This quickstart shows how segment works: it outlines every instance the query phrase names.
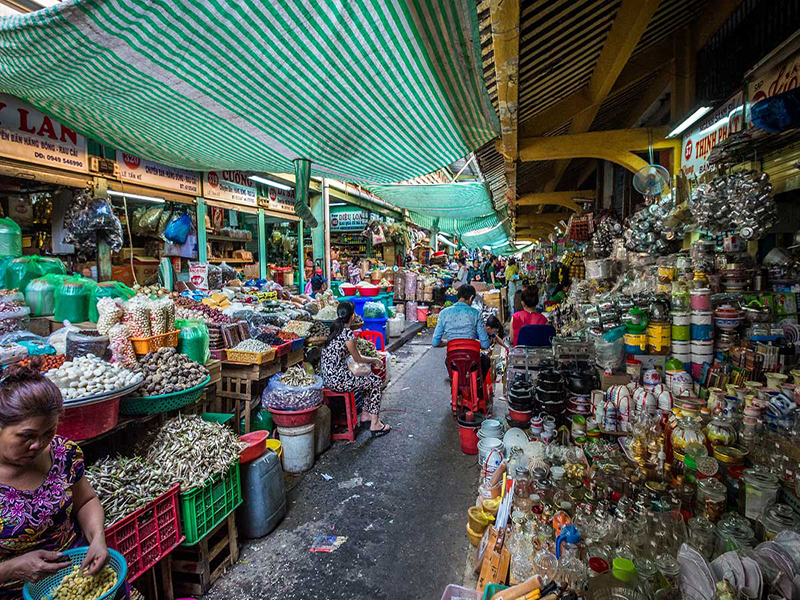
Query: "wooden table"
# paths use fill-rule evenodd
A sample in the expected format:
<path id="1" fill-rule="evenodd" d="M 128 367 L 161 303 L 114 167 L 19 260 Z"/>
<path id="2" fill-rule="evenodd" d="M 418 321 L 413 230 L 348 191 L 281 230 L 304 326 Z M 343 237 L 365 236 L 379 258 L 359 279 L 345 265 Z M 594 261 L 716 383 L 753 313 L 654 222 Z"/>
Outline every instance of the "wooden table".
<path id="1" fill-rule="evenodd" d="M 220 412 L 232 412 L 234 416 L 234 431 L 241 434 L 250 432 L 250 412 L 261 401 L 261 395 L 269 377 L 281 371 L 282 362 L 277 358 L 267 363 L 259 364 L 247 364 L 237 363 L 225 360 L 221 361 L 222 365 L 221 380 L 217 389 L 217 396 L 222 404 Z M 244 419 L 244 431 L 240 431 L 240 422 L 243 415 Z"/>

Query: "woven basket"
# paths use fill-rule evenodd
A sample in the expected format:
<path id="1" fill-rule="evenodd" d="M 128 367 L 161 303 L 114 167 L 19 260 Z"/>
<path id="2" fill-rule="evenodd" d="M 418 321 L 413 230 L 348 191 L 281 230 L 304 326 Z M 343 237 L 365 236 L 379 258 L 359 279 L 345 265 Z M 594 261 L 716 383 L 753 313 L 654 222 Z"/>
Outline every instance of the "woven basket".
<path id="1" fill-rule="evenodd" d="M 129 338 L 137 355 L 143 355 L 154 352 L 163 347 L 171 347 L 176 348 L 178 345 L 180 330 L 179 330 L 144 338 Z"/>
<path id="2" fill-rule="evenodd" d="M 227 351 L 227 360 L 230 362 L 234 362 L 246 364 L 262 364 L 270 362 L 276 357 L 276 350 L 272 347 L 270 350 L 263 352 L 248 351 L 229 349 Z"/>
<path id="3" fill-rule="evenodd" d="M 120 403 L 120 414 L 129 415 L 135 415 L 156 414 L 182 408 L 197 401 L 200 397 L 211 379 L 209 375 L 199 384 L 185 390 L 171 393 L 147 397 L 123 398 Z"/>

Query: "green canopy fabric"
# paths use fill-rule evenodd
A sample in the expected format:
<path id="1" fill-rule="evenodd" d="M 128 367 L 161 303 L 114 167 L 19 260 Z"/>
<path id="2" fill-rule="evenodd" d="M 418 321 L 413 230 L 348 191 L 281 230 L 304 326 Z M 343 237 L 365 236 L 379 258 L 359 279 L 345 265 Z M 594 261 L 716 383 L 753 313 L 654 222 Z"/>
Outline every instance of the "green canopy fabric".
<path id="1" fill-rule="evenodd" d="M 467 219 L 458 219 L 450 217 L 445 217 L 437 218 L 411 211 L 408 216 L 411 222 L 430 231 L 435 227 L 441 232 L 460 236 L 466 233 L 473 231 L 491 228 L 499 223 L 501 219 L 497 215 L 493 214 L 482 217 Z"/>
<path id="2" fill-rule="evenodd" d="M 491 198 L 485 184 L 478 182 L 464 182 L 460 183 L 421 185 L 402 184 L 392 185 L 377 185 L 367 186 L 369 191 L 386 201 L 400 207 L 431 217 L 443 217 L 457 219 L 469 219 L 494 214 L 494 209 Z"/>
<path id="3" fill-rule="evenodd" d="M 500 126 L 483 81 L 475 0 L 235 0 L 74 0 L 25 15 L 0 18 L 0 91 L 17 96 L 83 134 L 108 145 L 166 164 L 199 171 L 223 169 L 290 174 L 294 158 L 309 159 L 314 175 L 368 183 L 396 182 L 428 174 L 461 158 L 497 135 Z"/>

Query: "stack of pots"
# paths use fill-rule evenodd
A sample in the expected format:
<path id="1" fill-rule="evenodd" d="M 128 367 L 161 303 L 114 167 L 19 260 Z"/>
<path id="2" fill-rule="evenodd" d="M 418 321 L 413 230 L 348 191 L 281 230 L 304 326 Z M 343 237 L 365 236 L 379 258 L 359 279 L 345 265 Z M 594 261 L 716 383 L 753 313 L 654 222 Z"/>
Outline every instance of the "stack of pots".
<path id="1" fill-rule="evenodd" d="M 558 371 L 552 370 L 545 370 L 540 372 L 537 379 L 536 394 L 537 399 L 541 407 L 542 412 L 553 417 L 557 420 L 563 415 L 565 408 L 565 395 L 563 377 Z"/>
<path id="2" fill-rule="evenodd" d="M 714 336 L 713 313 L 711 309 L 711 290 L 707 288 L 691 290 L 691 342 L 692 374 L 695 380 L 699 380 L 705 363 L 712 363 L 714 355 Z"/>
<path id="3" fill-rule="evenodd" d="M 508 387 L 509 425 L 517 428 L 526 429 L 530 426 L 530 422 L 534 408 L 534 386 L 530 379 L 523 376 L 515 379 Z"/>
<path id="4" fill-rule="evenodd" d="M 572 416 L 579 415 L 586 417 L 591 414 L 591 403 L 590 399 L 592 390 L 595 388 L 594 374 L 588 371 L 576 371 L 567 372 L 565 376 L 567 390 L 569 391 L 569 396 L 567 400 L 566 406 L 568 414 Z"/>
<path id="5" fill-rule="evenodd" d="M 479 465 L 483 465 L 490 452 L 494 449 L 498 449 L 502 453 L 504 453 L 504 448 L 502 440 L 503 434 L 503 428 L 501 422 L 496 419 L 484 419 L 481 423 L 481 425 L 477 432 L 477 436 L 479 440 L 477 445 Z"/>

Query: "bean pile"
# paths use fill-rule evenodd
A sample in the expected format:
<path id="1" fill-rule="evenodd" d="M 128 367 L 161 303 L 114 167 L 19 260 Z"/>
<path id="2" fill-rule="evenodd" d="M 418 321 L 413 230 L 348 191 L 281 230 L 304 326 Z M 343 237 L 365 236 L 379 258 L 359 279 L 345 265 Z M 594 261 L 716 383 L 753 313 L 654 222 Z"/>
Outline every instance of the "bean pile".
<path id="1" fill-rule="evenodd" d="M 248 339 L 242 341 L 233 348 L 233 350 L 253 352 L 266 352 L 272 349 L 270 346 L 256 339 Z"/>
<path id="2" fill-rule="evenodd" d="M 209 323 L 221 324 L 234 322 L 232 318 L 227 316 L 217 309 L 181 296 L 176 296 L 174 300 L 176 308 L 176 318 L 187 319 L 201 319 Z"/>
<path id="3" fill-rule="evenodd" d="M 137 395 L 145 397 L 160 395 L 186 390 L 199 384 L 206 379 L 208 372 L 205 367 L 193 361 L 186 356 L 177 352 L 176 348 L 162 347 L 157 352 L 149 353 L 143 356 L 135 369 L 144 375 L 145 379 Z"/>
<path id="4" fill-rule="evenodd" d="M 331 305 L 327 305 L 317 313 L 314 318 L 318 320 L 324 320 L 331 321 L 337 319 L 337 309 Z"/>
<path id="5" fill-rule="evenodd" d="M 41 367 L 40 366 L 41 371 L 47 371 L 51 369 L 57 369 L 63 365 L 66 361 L 66 355 L 44 355 L 43 359 Z M 31 363 L 31 359 L 24 359 L 18 363 L 22 366 L 29 366 Z"/>
<path id="6" fill-rule="evenodd" d="M 316 383 L 316 379 L 305 371 L 302 367 L 296 365 L 287 369 L 287 371 L 280 376 L 280 381 L 285 384 L 294 387 L 306 387 Z"/>
<path id="7" fill-rule="evenodd" d="M 326 337 L 329 335 L 330 331 L 329 327 L 322 323 L 316 321 L 312 326 L 307 335 L 308 338 Z"/>
<path id="8" fill-rule="evenodd" d="M 117 575 L 111 567 L 106 566 L 95 576 L 86 575 L 81 571 L 80 566 L 75 565 L 72 572 L 63 578 L 52 596 L 52 600 L 96 600 L 112 589 L 117 584 Z"/>
<path id="9" fill-rule="evenodd" d="M 59 387 L 65 400 L 71 400 L 101 394 L 126 387 L 141 379 L 141 375 L 132 371 L 125 369 L 104 361 L 92 354 L 87 354 L 86 356 L 78 357 L 71 361 L 64 362 L 59 368 L 49 370 L 44 374 Z"/>
<path id="10" fill-rule="evenodd" d="M 299 337 L 305 337 L 310 329 L 312 325 L 312 323 L 308 321 L 291 320 L 283 327 L 283 331 L 284 331 L 296 334 Z"/>
<path id="11" fill-rule="evenodd" d="M 279 346 L 285 343 L 285 341 L 277 335 L 269 332 L 265 332 L 260 334 L 256 336 L 256 339 L 262 342 L 271 346 Z"/>
<path id="12" fill-rule="evenodd" d="M 98 496 L 105 513 L 105 523 L 108 527 L 164 493 L 174 484 L 171 474 L 139 457 L 130 458 L 120 457 L 116 458 L 104 458 L 87 468 L 85 472 L 87 479 Z"/>
<path id="13" fill-rule="evenodd" d="M 179 482 L 184 492 L 203 485 L 213 476 L 226 472 L 232 464 L 239 460 L 239 451 L 245 447 L 230 428 L 218 423 L 205 421 L 197 416 L 178 415 L 161 426 L 146 443 L 145 460 L 152 464 L 159 465 L 159 469 L 170 475 L 173 482 Z"/>

